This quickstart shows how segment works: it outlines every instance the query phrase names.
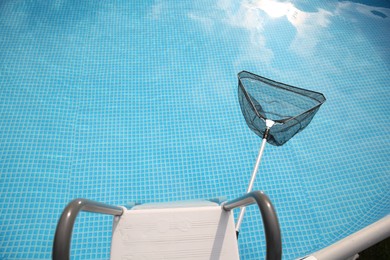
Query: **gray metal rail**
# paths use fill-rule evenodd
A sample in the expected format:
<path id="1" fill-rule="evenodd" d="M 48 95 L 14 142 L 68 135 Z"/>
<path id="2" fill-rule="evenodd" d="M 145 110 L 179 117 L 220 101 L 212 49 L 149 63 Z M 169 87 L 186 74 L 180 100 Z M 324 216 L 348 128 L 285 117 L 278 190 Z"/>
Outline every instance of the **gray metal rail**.
<path id="1" fill-rule="evenodd" d="M 123 208 L 114 206 L 85 199 L 76 199 L 71 201 L 64 210 L 58 222 L 55 234 L 53 247 L 52 256 L 54 260 L 66 260 L 70 259 L 70 251 L 71 239 L 74 223 L 79 212 L 82 211 L 92 212 L 119 216 L 123 214 Z"/>
<path id="2" fill-rule="evenodd" d="M 80 211 L 92 212 L 119 216 L 123 214 L 123 208 L 109 205 L 85 199 L 76 199 L 71 201 L 64 210 L 58 222 L 55 234 L 52 254 L 53 260 L 68 260 L 70 257 L 70 252 L 71 238 L 74 224 L 77 216 Z M 260 210 L 262 216 L 266 239 L 267 249 L 266 260 L 280 260 L 282 253 L 281 238 L 279 224 L 275 211 L 269 198 L 262 191 L 253 191 L 241 197 L 223 204 L 223 209 L 229 211 L 235 208 L 250 205 L 256 203 Z"/>
<path id="3" fill-rule="evenodd" d="M 242 207 L 256 203 L 258 206 L 261 214 L 264 227 L 265 234 L 266 240 L 266 260 L 280 260 L 282 256 L 282 249 L 281 234 L 278 219 L 276 213 L 272 204 L 270 200 L 263 192 L 259 191 L 253 191 L 242 196 L 236 199 L 223 204 L 223 208 L 228 211 L 238 207 Z"/>

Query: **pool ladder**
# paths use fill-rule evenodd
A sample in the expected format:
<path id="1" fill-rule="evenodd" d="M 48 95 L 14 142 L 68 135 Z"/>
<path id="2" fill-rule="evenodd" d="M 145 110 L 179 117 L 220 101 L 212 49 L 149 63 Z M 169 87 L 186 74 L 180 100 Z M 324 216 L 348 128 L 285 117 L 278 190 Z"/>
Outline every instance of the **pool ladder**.
<path id="1" fill-rule="evenodd" d="M 64 210 L 58 222 L 55 234 L 52 254 L 53 260 L 64 259 L 70 259 L 70 249 L 72 232 L 75 221 L 80 211 L 92 212 L 117 216 L 122 216 L 126 212 L 126 208 L 106 204 L 86 199 L 82 199 L 78 198 L 70 202 Z M 247 205 L 257 204 L 261 214 L 263 222 L 266 241 L 266 260 L 277 260 L 281 259 L 282 252 L 281 237 L 280 229 L 276 213 L 272 204 L 267 195 L 260 191 L 253 191 L 238 198 L 221 204 L 222 210 L 229 213 L 235 208 L 249 206 Z M 234 235 L 238 238 L 238 232 Z"/>

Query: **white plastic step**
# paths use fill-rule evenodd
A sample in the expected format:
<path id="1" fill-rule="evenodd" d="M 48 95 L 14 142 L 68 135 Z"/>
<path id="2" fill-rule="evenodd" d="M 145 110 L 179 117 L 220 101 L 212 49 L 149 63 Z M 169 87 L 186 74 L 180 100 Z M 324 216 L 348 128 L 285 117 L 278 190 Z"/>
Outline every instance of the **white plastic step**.
<path id="1" fill-rule="evenodd" d="M 232 212 L 224 211 L 220 205 L 211 203 L 211 204 L 195 207 L 192 205 L 188 207 L 183 206 L 170 208 L 138 208 L 135 210 L 126 210 L 122 216 L 114 218 L 113 231 L 113 235 L 111 247 L 111 259 L 130 260 L 140 259 L 144 260 L 161 259 L 191 259 L 189 260 L 212 259 L 237 260 L 239 255 L 233 216 Z"/>

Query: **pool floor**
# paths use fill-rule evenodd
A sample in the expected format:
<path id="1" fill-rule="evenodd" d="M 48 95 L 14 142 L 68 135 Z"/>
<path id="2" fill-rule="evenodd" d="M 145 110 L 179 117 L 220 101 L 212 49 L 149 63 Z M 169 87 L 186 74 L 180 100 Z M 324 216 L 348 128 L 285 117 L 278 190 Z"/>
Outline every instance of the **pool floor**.
<path id="1" fill-rule="evenodd" d="M 221 197 L 234 198 L 245 193 L 261 140 L 247 127 L 239 106 L 237 95 L 237 73 L 246 70 L 280 82 L 324 93 L 327 99 L 309 126 L 282 147 L 267 146 L 254 188 L 267 193 L 276 207 L 282 230 L 284 259 L 294 259 L 320 249 L 390 214 L 390 115 L 388 111 L 390 96 L 389 86 L 390 64 L 390 4 L 386 1 L 276 1 L 271 0 L 131 1 L 19 1 L 0 2 L 0 259 L 50 259 L 52 243 L 57 221 L 63 209 L 70 200 L 81 197 L 116 205 L 124 205 L 129 202 L 143 203 Z M 82 213 L 74 226 L 71 255 L 75 259 L 107 259 L 109 255 L 112 217 Z M 265 242 L 259 211 L 254 207 L 248 209 L 243 223 L 239 241 L 241 259 L 262 259 L 265 254 Z"/>

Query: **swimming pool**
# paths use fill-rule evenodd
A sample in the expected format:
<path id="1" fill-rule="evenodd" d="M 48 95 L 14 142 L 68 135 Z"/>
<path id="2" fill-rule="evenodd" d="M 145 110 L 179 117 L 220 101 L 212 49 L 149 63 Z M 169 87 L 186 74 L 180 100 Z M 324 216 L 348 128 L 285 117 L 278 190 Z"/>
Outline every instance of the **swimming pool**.
<path id="1" fill-rule="evenodd" d="M 57 220 L 64 206 L 73 198 L 82 197 L 116 205 L 123 205 L 130 201 L 143 202 L 158 202 L 226 196 L 233 199 L 245 192 L 261 140 L 248 129 L 241 113 L 237 98 L 237 73 L 246 70 L 278 81 L 324 93 L 327 101 L 307 128 L 282 147 L 267 147 L 255 186 L 269 195 L 277 210 L 282 230 L 284 259 L 292 259 L 317 250 L 373 222 L 390 213 L 390 151 L 388 78 L 390 74 L 389 51 L 390 5 L 385 1 L 311 1 L 309 5 L 303 1 L 153 1 L 131 2 L 119 1 L 51 1 L 1 1 L 0 6 L 0 109 L 1 115 L 0 146 L 0 216 L 0 259 L 49 259 Z M 74 230 L 72 254 L 75 258 L 108 259 L 111 230 L 111 217 L 86 214 L 80 216 Z M 258 259 L 263 257 L 265 244 L 261 221 L 254 207 L 247 212 L 241 231 L 239 246 L 242 259 Z"/>

